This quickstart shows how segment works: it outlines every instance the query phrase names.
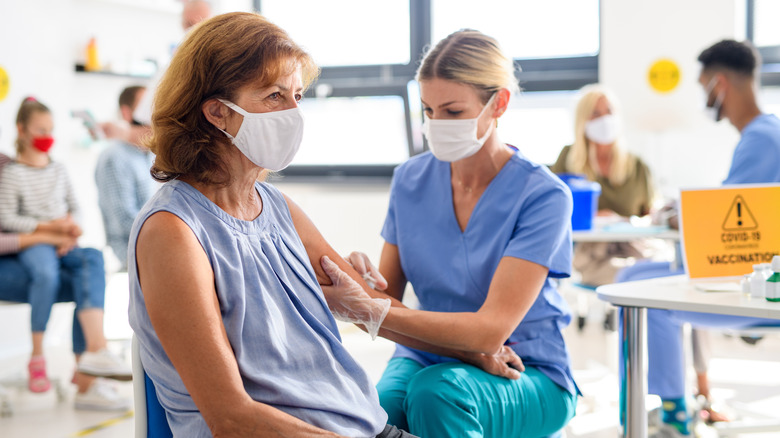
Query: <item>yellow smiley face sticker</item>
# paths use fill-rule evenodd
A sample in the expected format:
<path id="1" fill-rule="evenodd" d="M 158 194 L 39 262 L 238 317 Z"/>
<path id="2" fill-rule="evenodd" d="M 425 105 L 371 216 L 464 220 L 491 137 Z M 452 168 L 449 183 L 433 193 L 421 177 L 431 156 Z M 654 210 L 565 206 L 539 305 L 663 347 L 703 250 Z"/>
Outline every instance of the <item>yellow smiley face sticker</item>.
<path id="1" fill-rule="evenodd" d="M 673 61 L 670 59 L 659 59 L 651 65 L 648 74 L 648 80 L 652 89 L 660 93 L 666 93 L 670 92 L 676 88 L 680 82 L 681 74 L 679 66 Z"/>
<path id="2" fill-rule="evenodd" d="M 10 80 L 6 71 L 0 65 L 0 101 L 3 101 L 7 97 L 10 87 Z"/>

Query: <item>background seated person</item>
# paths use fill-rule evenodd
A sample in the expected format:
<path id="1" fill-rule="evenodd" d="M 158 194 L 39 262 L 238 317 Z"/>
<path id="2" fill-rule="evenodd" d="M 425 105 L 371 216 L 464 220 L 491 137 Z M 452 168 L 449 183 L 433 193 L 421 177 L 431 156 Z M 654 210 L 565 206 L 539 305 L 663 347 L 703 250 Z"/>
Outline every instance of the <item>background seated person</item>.
<path id="1" fill-rule="evenodd" d="M 120 262 L 120 271 L 127 270 L 127 247 L 131 228 L 137 214 L 158 188 L 149 173 L 153 160 L 153 156 L 142 142 L 143 138 L 150 133 L 150 128 L 133 119 L 132 113 L 147 90 L 143 86 L 132 86 L 124 89 L 119 96 L 119 109 L 123 120 L 128 126 L 125 138 L 116 138 L 111 140 L 105 150 L 101 152 L 96 166 L 95 179 L 98 191 L 98 201 L 103 220 L 107 243 Z"/>
<path id="2" fill-rule="evenodd" d="M 102 253 L 95 249 L 86 248 L 70 263 L 64 264 L 56 278 L 44 276 L 36 281 L 30 276 L 38 274 L 27 270 L 18 258 L 19 251 L 41 245 L 62 248 L 72 248 L 76 243 L 76 238 L 64 231 L 37 231 L 30 233 L 0 233 L 0 300 L 28 303 L 36 310 L 31 312 L 32 341 L 31 359 L 28 366 L 29 376 L 29 389 L 33 392 L 47 392 L 51 386 L 47 373 L 43 347 L 44 333 L 53 303 L 58 302 L 75 302 L 72 342 L 77 365 L 73 380 L 77 387 L 74 406 L 78 409 L 119 410 L 128 409 L 131 404 L 129 399 L 122 397 L 111 384 L 94 376 L 112 377 L 125 380 L 131 378 L 131 368 L 122 360 L 109 352 L 103 330 L 103 309 L 105 286 L 105 278 Z M 52 296 L 32 293 L 31 289 L 42 283 L 54 292 Z M 3 175 L 3 168 L 11 159 L 0 153 L 0 179 Z M 69 229 L 68 220 L 54 221 L 61 230 Z"/>
<path id="3" fill-rule="evenodd" d="M 603 216 L 646 216 L 652 208 L 654 192 L 650 170 L 641 159 L 623 148 L 620 136 L 620 124 L 617 112 L 616 99 L 609 90 L 597 83 L 583 87 L 575 110 L 574 143 L 563 148 L 551 170 L 556 173 L 583 174 L 588 180 L 597 182 L 602 186 L 598 202 L 598 215 Z M 637 259 L 648 256 L 648 249 L 639 241 L 629 242 L 585 242 L 575 244 L 572 264 L 575 270 L 581 274 L 583 284 L 592 286 L 613 283 L 616 272 Z"/>

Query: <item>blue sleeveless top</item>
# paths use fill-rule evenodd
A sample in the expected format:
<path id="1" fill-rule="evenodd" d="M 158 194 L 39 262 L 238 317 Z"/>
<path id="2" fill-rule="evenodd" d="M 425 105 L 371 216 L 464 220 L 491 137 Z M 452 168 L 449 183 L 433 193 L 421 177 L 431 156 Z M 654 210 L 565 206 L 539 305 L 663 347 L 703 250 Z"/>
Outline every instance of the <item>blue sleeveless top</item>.
<path id="1" fill-rule="evenodd" d="M 159 211 L 171 212 L 186 223 L 198 239 L 213 269 L 221 316 L 247 392 L 253 399 L 272 406 L 315 426 L 347 436 L 365 437 L 375 436 L 383 430 L 388 417 L 380 406 L 375 388 L 365 372 L 343 346 L 335 321 L 327 306 L 304 247 L 294 227 L 286 201 L 278 190 L 266 183 L 256 183 L 256 189 L 263 202 L 262 213 L 252 221 L 243 221 L 229 215 L 189 184 L 176 180 L 165 183 L 137 216 L 132 230 L 129 248 L 130 298 L 129 313 L 130 324 L 139 340 L 142 364 L 153 382 L 175 437 L 210 437 L 211 433 L 179 376 L 163 349 L 149 319 L 137 273 L 135 249 L 139 231 L 147 218 Z"/>

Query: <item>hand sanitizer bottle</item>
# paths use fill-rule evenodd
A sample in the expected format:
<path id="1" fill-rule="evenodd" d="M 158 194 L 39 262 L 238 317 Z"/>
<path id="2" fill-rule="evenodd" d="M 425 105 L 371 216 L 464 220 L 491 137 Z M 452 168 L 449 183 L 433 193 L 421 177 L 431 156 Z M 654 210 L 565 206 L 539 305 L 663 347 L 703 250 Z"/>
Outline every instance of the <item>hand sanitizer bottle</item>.
<path id="1" fill-rule="evenodd" d="M 771 267 L 773 274 L 766 280 L 765 287 L 766 300 L 773 302 L 780 302 L 780 256 L 776 255 L 772 259 Z"/>

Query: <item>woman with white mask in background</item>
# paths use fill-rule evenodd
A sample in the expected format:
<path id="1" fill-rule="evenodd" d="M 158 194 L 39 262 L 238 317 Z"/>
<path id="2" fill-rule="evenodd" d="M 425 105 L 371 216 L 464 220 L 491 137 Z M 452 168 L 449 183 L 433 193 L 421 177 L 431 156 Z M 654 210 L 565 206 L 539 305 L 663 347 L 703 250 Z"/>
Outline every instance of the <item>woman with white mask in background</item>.
<path id="1" fill-rule="evenodd" d="M 409 282 L 421 304 L 418 311 L 394 305 L 388 312 L 378 334 L 399 343 L 377 387 L 382 407 L 388 412 L 388 422 L 422 437 L 533 437 L 557 435 L 574 415 L 578 391 L 571 374 L 568 352 L 561 331 L 570 323 L 570 311 L 556 288 L 556 278 L 568 277 L 571 264 L 571 196 L 568 188 L 545 167 L 529 161 L 517 149 L 500 141 L 496 129 L 497 121 L 506 111 L 511 94 L 518 90 L 512 61 L 503 54 L 495 40 L 475 30 L 460 30 L 443 39 L 427 53 L 417 74 L 425 117 L 423 130 L 431 150 L 408 160 L 396 168 L 391 186 L 390 203 L 382 234 L 385 241 L 378 272 L 360 252 L 348 257 L 359 273 L 373 276 L 377 287 L 400 301 Z M 351 296 L 365 309 L 371 306 L 360 298 L 362 290 L 345 275 L 323 263 L 336 288 L 322 287 L 327 297 Z M 456 349 L 475 355 L 510 353 L 498 366 L 513 365 L 506 377 L 491 374 L 467 355 L 450 354 L 445 349 Z M 330 306 L 335 314 L 345 316 L 346 310 Z"/>
<path id="2" fill-rule="evenodd" d="M 606 88 L 598 84 L 591 84 L 582 88 L 575 112 L 575 139 L 572 145 L 564 147 L 551 170 L 556 173 L 578 174 L 601 185 L 601 191 L 598 201 L 598 215 L 618 217 L 643 216 L 649 214 L 653 205 L 654 190 L 650 171 L 647 165 L 638 157 L 625 150 L 621 145 L 619 117 L 616 113 L 616 99 Z M 636 259 L 646 257 L 647 249 L 639 242 L 623 242 L 575 244 L 573 264 L 575 270 L 581 274 L 583 283 L 593 287 L 613 282 L 615 273 Z"/>

